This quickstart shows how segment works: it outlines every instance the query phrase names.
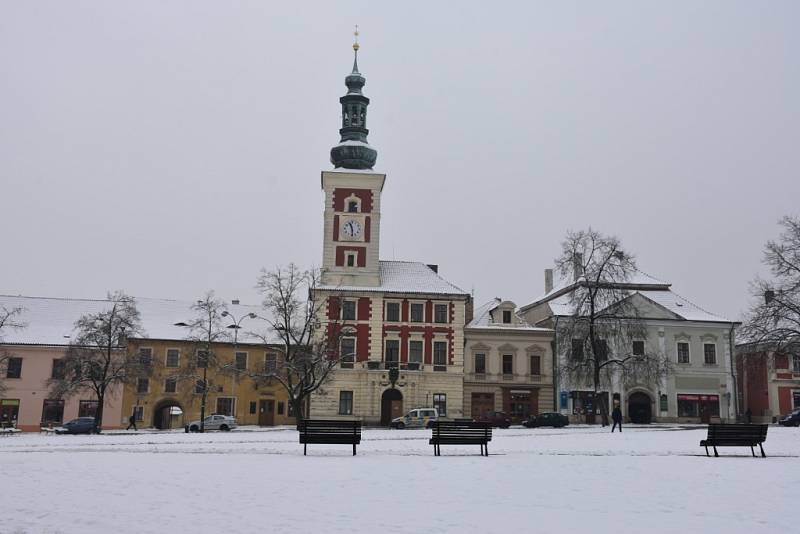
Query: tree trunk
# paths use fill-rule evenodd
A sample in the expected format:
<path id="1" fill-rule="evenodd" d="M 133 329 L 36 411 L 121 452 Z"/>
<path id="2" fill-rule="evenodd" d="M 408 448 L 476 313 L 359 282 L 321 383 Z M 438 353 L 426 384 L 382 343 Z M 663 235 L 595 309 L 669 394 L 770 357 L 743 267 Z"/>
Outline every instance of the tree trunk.
<path id="1" fill-rule="evenodd" d="M 98 405 L 95 415 L 94 420 L 94 432 L 99 434 L 102 430 L 102 423 L 104 403 L 104 392 L 100 393 L 98 391 L 97 395 Z"/>
<path id="2" fill-rule="evenodd" d="M 304 418 L 304 398 L 294 398 L 290 400 L 295 420 L 298 426 Z"/>

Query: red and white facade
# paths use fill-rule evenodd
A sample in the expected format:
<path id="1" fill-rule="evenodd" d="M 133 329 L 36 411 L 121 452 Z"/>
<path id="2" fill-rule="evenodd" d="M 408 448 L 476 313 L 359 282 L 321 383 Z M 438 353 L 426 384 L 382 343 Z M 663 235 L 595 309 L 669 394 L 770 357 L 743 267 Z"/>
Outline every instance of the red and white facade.
<path id="1" fill-rule="evenodd" d="M 749 408 L 754 422 L 773 422 L 776 418 L 789 413 L 800 407 L 800 354 L 777 353 L 769 348 L 752 344 L 744 344 L 736 346 L 736 356 L 737 378 L 741 401 L 740 412 L 745 413 Z"/>

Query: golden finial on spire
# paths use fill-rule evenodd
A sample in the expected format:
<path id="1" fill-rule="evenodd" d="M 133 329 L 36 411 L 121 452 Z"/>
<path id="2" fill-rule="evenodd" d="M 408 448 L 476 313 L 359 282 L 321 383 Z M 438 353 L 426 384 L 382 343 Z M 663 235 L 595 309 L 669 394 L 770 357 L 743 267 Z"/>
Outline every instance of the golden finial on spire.
<path id="1" fill-rule="evenodd" d="M 354 51 L 358 51 L 360 47 L 358 41 L 359 32 L 358 30 L 358 26 L 356 23 L 355 27 L 354 36 L 354 42 L 353 47 Z"/>

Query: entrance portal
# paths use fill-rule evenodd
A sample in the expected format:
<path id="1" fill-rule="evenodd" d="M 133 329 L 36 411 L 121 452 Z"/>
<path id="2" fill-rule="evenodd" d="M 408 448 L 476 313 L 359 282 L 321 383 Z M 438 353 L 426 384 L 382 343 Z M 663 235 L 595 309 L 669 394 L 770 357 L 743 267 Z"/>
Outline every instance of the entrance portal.
<path id="1" fill-rule="evenodd" d="M 403 400 L 402 393 L 397 389 L 392 388 L 387 390 L 382 394 L 381 407 L 381 425 L 385 426 L 389 426 L 392 419 L 399 417 L 403 415 Z"/>
<path id="2" fill-rule="evenodd" d="M 272 400 L 261 399 L 259 402 L 259 406 L 258 421 L 259 426 L 274 426 L 274 401 Z"/>
<path id="3" fill-rule="evenodd" d="M 652 400 L 646 393 L 640 392 L 635 392 L 630 395 L 628 401 L 628 415 L 631 423 L 638 424 L 651 424 L 651 410 Z"/>
<path id="4" fill-rule="evenodd" d="M 175 428 L 180 428 L 184 426 L 183 417 L 183 410 L 181 406 L 177 401 L 171 400 L 164 400 L 156 406 L 153 415 L 153 427 L 160 430 Z"/>

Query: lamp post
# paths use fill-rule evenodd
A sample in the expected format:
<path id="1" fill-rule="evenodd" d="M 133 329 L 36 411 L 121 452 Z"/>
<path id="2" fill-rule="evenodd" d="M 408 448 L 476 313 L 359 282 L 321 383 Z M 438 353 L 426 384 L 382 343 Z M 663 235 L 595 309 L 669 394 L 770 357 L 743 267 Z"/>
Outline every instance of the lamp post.
<path id="1" fill-rule="evenodd" d="M 237 373 L 234 377 L 232 384 L 232 394 L 235 400 L 236 379 L 239 371 L 236 360 L 238 340 L 238 331 L 241 327 L 242 320 L 249 318 L 253 319 L 257 318 L 256 314 L 251 312 L 242 316 L 237 319 L 235 315 L 226 310 L 221 313 L 221 317 L 230 317 L 233 323 L 225 327 L 234 331 L 234 341 L 233 343 L 234 359 L 233 363 L 235 372 Z M 238 406 L 234 406 L 233 411 L 235 417 Z"/>
<path id="2" fill-rule="evenodd" d="M 207 371 L 210 347 L 209 347 L 207 342 L 204 359 L 203 372 L 203 393 L 201 397 L 201 406 L 200 433 L 204 433 L 204 428 L 205 412 L 208 389 L 207 378 Z M 173 324 L 174 326 L 185 327 L 190 327 L 192 326 L 184 322 L 178 322 Z"/>

